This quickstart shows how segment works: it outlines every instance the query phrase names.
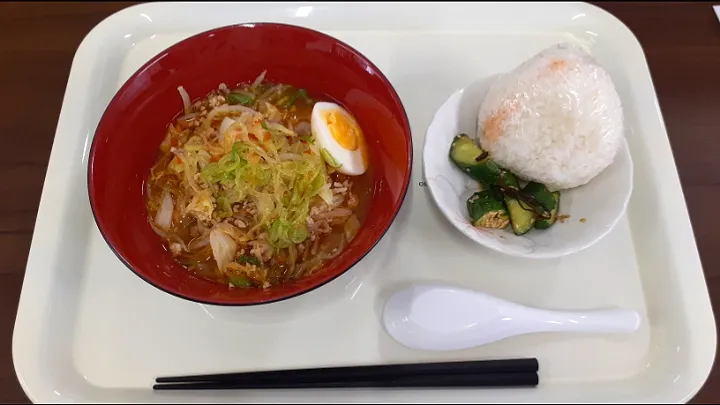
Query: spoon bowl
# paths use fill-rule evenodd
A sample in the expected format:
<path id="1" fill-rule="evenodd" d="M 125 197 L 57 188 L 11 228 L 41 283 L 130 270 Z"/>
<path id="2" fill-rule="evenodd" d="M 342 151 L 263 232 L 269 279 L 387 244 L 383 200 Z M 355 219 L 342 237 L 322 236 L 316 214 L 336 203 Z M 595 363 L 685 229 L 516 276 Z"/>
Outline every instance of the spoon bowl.
<path id="1" fill-rule="evenodd" d="M 478 291 L 444 286 L 426 286 L 414 285 L 393 294 L 386 302 L 383 313 L 383 321 L 386 331 L 401 344 L 414 349 L 436 351 L 459 350 L 474 347 L 525 334 L 547 332 L 620 333 L 632 333 L 639 328 L 640 316 L 636 311 L 628 309 L 585 311 L 555 311 L 532 308 L 495 297 Z"/>

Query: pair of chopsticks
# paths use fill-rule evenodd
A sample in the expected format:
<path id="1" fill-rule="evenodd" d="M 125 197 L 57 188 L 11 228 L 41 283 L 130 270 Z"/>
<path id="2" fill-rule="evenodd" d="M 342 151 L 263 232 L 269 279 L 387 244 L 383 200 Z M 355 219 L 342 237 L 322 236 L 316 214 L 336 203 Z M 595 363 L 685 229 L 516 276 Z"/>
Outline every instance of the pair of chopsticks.
<path id="1" fill-rule="evenodd" d="M 430 388 L 489 387 L 533 387 L 538 385 L 538 361 L 534 358 L 515 359 L 384 365 L 337 367 L 272 371 L 197 375 L 193 376 L 161 377 L 157 378 L 153 390 L 207 390 L 252 389 L 363 388 Z"/>

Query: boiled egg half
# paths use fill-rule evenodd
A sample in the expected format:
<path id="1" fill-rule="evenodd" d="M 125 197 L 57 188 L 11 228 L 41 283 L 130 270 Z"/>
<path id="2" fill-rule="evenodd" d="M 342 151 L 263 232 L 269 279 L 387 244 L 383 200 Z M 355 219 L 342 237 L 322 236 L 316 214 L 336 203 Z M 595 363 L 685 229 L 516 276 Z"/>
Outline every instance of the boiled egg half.
<path id="1" fill-rule="evenodd" d="M 353 176 L 361 175 L 368 169 L 368 160 L 366 144 L 362 130 L 353 116 L 346 110 L 337 104 L 329 102 L 319 102 L 314 105 L 311 115 L 311 130 L 321 154 L 327 164 L 342 174 Z"/>

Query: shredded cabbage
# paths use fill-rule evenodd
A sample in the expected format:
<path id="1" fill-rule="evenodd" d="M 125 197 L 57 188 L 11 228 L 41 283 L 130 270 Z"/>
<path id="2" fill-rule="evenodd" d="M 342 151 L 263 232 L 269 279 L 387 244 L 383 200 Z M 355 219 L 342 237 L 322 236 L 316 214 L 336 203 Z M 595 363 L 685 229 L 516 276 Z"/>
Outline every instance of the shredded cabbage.
<path id="1" fill-rule="evenodd" d="M 227 265 L 232 262 L 237 250 L 237 244 L 231 236 L 218 227 L 214 227 L 210 232 L 209 237 L 209 243 L 210 243 L 214 258 L 215 258 L 220 271 L 225 272 Z"/>
<path id="2" fill-rule="evenodd" d="M 193 196 L 185 211 L 201 220 L 233 218 L 233 204 L 249 201 L 254 204 L 252 228 L 246 233 L 257 235 L 266 231 L 268 242 L 275 248 L 285 248 L 302 242 L 308 238 L 307 220 L 313 198 L 319 197 L 330 205 L 333 201 L 330 177 L 319 147 L 312 142 L 300 141 L 296 132 L 280 123 L 277 118 L 281 115 L 277 107 L 269 102 L 270 96 L 284 87 L 278 85 L 268 88 L 258 99 L 259 111 L 244 105 L 222 105 L 214 108 L 203 118 L 200 126 L 181 148 L 173 149 L 176 156 L 170 163 L 170 168 L 182 177 L 187 188 Z M 262 73 L 256 81 L 255 87 L 259 85 L 264 78 Z"/>
<path id="3" fill-rule="evenodd" d="M 294 223 L 284 219 L 276 219 L 271 226 L 268 233 L 270 243 L 279 248 L 286 248 L 292 246 L 293 243 L 297 244 L 303 242 L 308 236 L 308 231 L 306 225 Z"/>
<path id="4" fill-rule="evenodd" d="M 259 222 L 254 228 L 260 228 L 268 232 L 268 239 L 275 248 L 286 248 L 292 244 L 301 243 L 308 237 L 306 222 L 312 198 L 319 195 L 324 199 L 333 198 L 329 186 L 329 178 L 322 158 L 310 150 L 297 154 L 297 158 L 292 160 L 282 160 L 278 154 L 272 138 L 266 141 L 250 142 L 236 142 L 231 146 L 231 151 L 216 162 L 207 163 L 201 173 L 201 177 L 206 184 L 218 184 L 222 186 L 221 190 L 215 193 L 217 205 L 217 215 L 221 218 L 232 216 L 232 204 L 240 202 L 249 196 L 255 203 Z M 229 128 L 226 134 L 233 130 Z"/>

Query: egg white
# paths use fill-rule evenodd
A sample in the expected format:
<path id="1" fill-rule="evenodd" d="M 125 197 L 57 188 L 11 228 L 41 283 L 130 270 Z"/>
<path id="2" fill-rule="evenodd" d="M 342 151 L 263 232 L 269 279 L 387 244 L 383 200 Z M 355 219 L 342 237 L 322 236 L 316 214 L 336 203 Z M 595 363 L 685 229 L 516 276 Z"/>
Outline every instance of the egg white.
<path id="1" fill-rule="evenodd" d="M 334 103 L 328 102 L 319 102 L 314 105 L 311 115 L 311 131 L 320 149 L 324 149 L 340 166 L 334 169 L 343 174 L 351 176 L 358 176 L 363 174 L 367 169 L 362 154 L 360 145 L 353 151 L 343 148 L 334 138 L 327 124 L 323 118 L 323 113 L 330 111 L 338 112 L 348 117 L 357 124 L 357 122 L 352 115 L 340 106 Z M 358 143 L 364 141 L 359 139 Z"/>

